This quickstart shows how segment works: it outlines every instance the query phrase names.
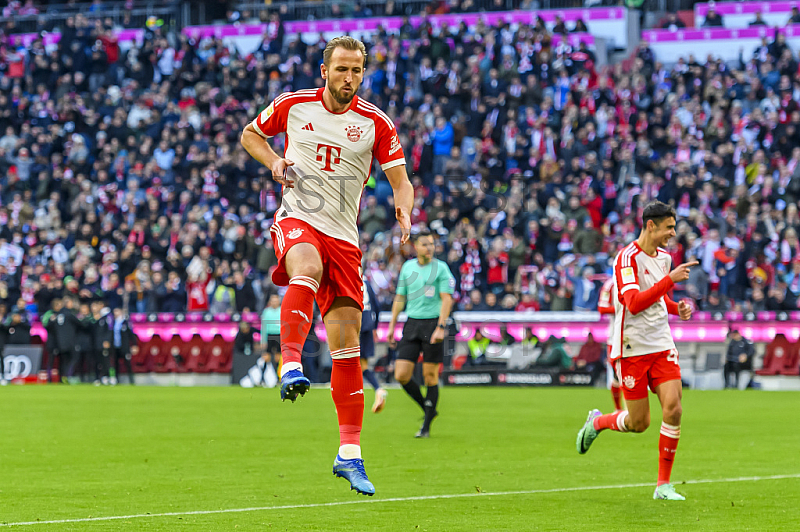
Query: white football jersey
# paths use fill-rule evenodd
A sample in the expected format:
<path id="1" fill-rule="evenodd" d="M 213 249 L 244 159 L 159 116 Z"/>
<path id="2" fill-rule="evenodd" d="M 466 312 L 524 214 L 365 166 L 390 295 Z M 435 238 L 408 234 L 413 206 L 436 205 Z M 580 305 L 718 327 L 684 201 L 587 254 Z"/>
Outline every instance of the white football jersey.
<path id="1" fill-rule="evenodd" d="M 598 304 L 598 310 L 605 309 L 611 311 L 606 313 L 610 318 L 606 341 L 607 345 L 612 345 L 614 332 L 616 305 L 617 298 L 615 292 L 615 276 L 612 275 L 609 279 L 606 280 L 601 289 Z"/>
<path id="2" fill-rule="evenodd" d="M 644 292 L 656 284 L 669 274 L 671 267 L 671 256 L 664 250 L 659 247 L 655 256 L 650 256 L 641 249 L 635 240 L 620 251 L 614 262 L 615 292 L 615 323 L 611 358 L 638 356 L 676 349 L 668 322 L 668 310 L 663 296 L 655 304 L 635 315 L 628 310 L 624 303 L 623 297 L 626 292 L 634 289 Z"/>
<path id="3" fill-rule="evenodd" d="M 286 133 L 284 158 L 296 163 L 288 168 L 287 174 L 294 182 L 294 188 L 284 188 L 282 203 L 275 216 L 276 221 L 286 218 L 295 218 L 305 221 L 322 233 L 358 246 L 357 217 L 363 188 L 370 176 L 373 157 L 377 159 L 383 170 L 405 164 L 404 154 L 393 123 L 385 113 L 372 104 L 355 96 L 349 108 L 341 113 L 333 113 L 326 108 L 322 98 L 324 87 L 281 94 L 251 122 L 255 130 L 265 138 Z"/>

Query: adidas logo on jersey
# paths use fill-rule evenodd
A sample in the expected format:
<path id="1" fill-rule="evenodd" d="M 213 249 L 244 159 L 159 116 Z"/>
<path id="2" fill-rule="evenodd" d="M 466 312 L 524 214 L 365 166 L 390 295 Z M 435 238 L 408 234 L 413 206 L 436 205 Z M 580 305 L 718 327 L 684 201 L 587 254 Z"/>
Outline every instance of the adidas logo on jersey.
<path id="1" fill-rule="evenodd" d="M 307 124 L 301 128 L 302 130 L 311 131 L 313 132 L 314 130 L 312 123 L 309 123 Z"/>

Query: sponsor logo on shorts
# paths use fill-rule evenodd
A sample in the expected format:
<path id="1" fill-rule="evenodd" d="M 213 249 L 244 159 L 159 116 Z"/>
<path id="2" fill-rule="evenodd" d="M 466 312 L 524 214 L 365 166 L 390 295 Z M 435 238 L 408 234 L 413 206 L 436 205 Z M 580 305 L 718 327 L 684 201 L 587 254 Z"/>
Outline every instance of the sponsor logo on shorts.
<path id="1" fill-rule="evenodd" d="M 297 228 L 293 228 L 286 236 L 286 238 L 291 239 L 295 239 L 300 237 L 304 231 L 304 229 Z"/>
<path id="2" fill-rule="evenodd" d="M 634 377 L 629 375 L 623 378 L 623 383 L 625 387 L 629 389 L 633 389 L 635 385 L 636 381 Z"/>

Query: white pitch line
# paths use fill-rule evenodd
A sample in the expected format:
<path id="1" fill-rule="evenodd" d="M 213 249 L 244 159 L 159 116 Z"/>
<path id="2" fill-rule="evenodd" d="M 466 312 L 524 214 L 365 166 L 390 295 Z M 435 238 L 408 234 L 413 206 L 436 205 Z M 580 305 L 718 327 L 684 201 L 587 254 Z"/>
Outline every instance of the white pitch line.
<path id="1" fill-rule="evenodd" d="M 523 495 L 617 489 L 624 489 L 646 487 L 653 487 L 653 482 L 640 483 L 543 489 L 494 492 L 484 492 L 389 498 L 381 499 L 362 499 L 322 503 L 301 504 L 214 510 L 137 514 L 121 516 L 92 517 L 87 518 L 7 523 L 0 523 L 0 527 L 6 527 L 107 521 L 159 517 L 203 515 L 250 512 L 329 507 L 350 505 L 433 500 L 480 497 Z M 800 474 L 740 477 L 722 479 L 710 479 L 688 480 L 677 485 L 688 484 L 728 483 L 738 482 L 795 479 L 800 478 Z"/>

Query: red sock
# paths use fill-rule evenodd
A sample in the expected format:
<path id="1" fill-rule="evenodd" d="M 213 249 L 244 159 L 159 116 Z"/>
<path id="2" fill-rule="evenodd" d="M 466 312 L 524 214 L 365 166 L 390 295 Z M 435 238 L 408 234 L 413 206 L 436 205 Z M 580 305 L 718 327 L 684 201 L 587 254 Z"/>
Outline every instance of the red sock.
<path id="1" fill-rule="evenodd" d="M 612 383 L 611 388 L 611 392 L 616 411 L 622 410 L 621 399 L 621 395 L 620 386 Z"/>
<path id="2" fill-rule="evenodd" d="M 337 411 L 340 433 L 340 445 L 360 445 L 360 435 L 362 427 L 364 405 L 363 380 L 359 357 L 360 353 L 360 347 L 331 351 L 332 363 L 331 385 L 332 397 Z"/>
<path id="3" fill-rule="evenodd" d="M 622 432 L 627 432 L 628 430 L 625 424 L 628 415 L 628 411 L 623 411 L 602 415 L 594 419 L 593 426 L 598 432 L 607 429 Z"/>
<path id="4" fill-rule="evenodd" d="M 282 360 L 281 375 L 292 369 L 302 369 L 301 362 L 302 349 L 308 335 L 313 322 L 313 306 L 316 293 L 319 285 L 313 278 L 305 276 L 295 276 L 290 280 L 289 285 L 281 304 L 281 350 Z"/>
<path id="5" fill-rule="evenodd" d="M 669 484 L 674 459 L 680 436 L 680 426 L 674 426 L 662 422 L 659 441 L 659 457 L 658 480 L 657 485 Z"/>

